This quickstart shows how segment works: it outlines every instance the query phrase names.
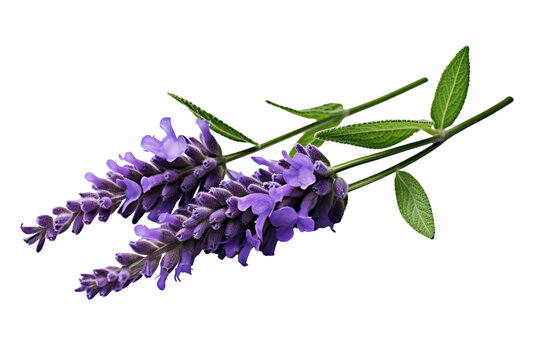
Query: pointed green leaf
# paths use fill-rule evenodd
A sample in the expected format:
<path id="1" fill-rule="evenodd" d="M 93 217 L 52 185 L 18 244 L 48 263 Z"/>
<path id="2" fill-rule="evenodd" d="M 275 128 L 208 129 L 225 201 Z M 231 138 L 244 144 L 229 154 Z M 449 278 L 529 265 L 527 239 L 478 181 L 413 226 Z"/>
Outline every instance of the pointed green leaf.
<path id="1" fill-rule="evenodd" d="M 444 129 L 451 125 L 456 119 L 463 107 L 468 90 L 470 73 L 469 52 L 469 48 L 466 46 L 457 54 L 444 71 L 437 87 L 431 110 L 431 116 L 437 129 Z"/>
<path id="2" fill-rule="evenodd" d="M 395 192 L 398 205 L 400 212 L 407 223 L 415 230 L 428 238 L 433 239 L 435 234 L 434 220 L 429 200 L 424 190 L 420 184 L 413 176 L 406 172 L 401 171 L 397 171 L 395 178 Z"/>
<path id="3" fill-rule="evenodd" d="M 237 130 L 233 128 L 219 119 L 189 101 L 174 94 L 168 93 L 171 97 L 187 107 L 197 118 L 208 121 L 210 124 L 210 128 L 216 132 L 226 137 L 235 141 L 251 143 L 257 145 L 257 143 L 246 136 Z"/>
<path id="4" fill-rule="evenodd" d="M 430 129 L 433 123 L 431 121 L 417 120 L 387 120 L 356 124 L 331 129 L 317 132 L 315 136 L 318 139 L 331 141 L 353 145 L 375 149 L 382 149 L 396 144 L 406 139 L 419 130 L 424 129 Z"/>
<path id="5" fill-rule="evenodd" d="M 319 131 L 335 127 L 340 125 L 340 124 L 344 117 L 338 117 L 334 120 L 330 120 L 329 122 L 325 123 L 320 126 L 308 131 L 303 134 L 297 142 L 298 143 L 304 146 L 311 144 L 319 148 L 324 142 L 324 140 L 318 139 L 314 135 Z M 291 157 L 296 153 L 296 149 L 293 147 L 289 154 Z"/>
<path id="6" fill-rule="evenodd" d="M 267 103 L 301 117 L 315 119 L 319 121 L 328 119 L 329 117 L 335 118 L 315 128 L 304 133 L 297 142 L 303 145 L 312 144 L 318 147 L 322 145 L 324 141 L 315 137 L 316 132 L 338 126 L 346 115 L 346 111 L 342 105 L 337 103 L 329 103 L 319 106 L 302 110 L 298 110 L 283 106 L 267 100 Z M 290 152 L 290 156 L 292 156 L 296 153 L 296 149 L 293 147 Z"/>
<path id="7" fill-rule="evenodd" d="M 269 104 L 289 112 L 296 115 L 307 118 L 310 118 L 318 120 L 322 120 L 327 118 L 331 116 L 338 116 L 344 114 L 344 107 L 340 104 L 334 103 L 330 103 L 326 104 L 316 107 L 303 110 L 297 110 L 277 104 L 271 101 L 267 100 L 266 102 Z"/>

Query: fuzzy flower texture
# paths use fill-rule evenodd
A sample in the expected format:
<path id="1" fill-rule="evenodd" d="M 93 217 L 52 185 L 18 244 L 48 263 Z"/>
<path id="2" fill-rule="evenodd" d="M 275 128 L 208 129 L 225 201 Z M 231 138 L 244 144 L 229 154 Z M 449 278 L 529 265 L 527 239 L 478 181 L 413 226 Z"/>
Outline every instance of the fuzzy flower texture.
<path id="1" fill-rule="evenodd" d="M 191 202 L 182 204 L 171 214 L 164 212 L 157 217 L 160 227 L 152 229 L 139 225 L 134 228 L 140 239 L 129 244 L 134 253 L 120 253 L 115 256 L 119 265 L 96 269 L 90 274 L 81 274 L 80 286 L 76 291 L 85 292 L 89 300 L 97 295 L 106 296 L 112 291 L 120 291 L 143 276 L 150 277 L 159 271 L 157 287 L 164 290 L 167 277 L 174 271 L 174 279 L 179 281 L 181 273 L 190 273 L 195 259 L 201 252 L 217 254 L 220 259 L 238 257 L 238 261 L 245 267 L 251 250 L 259 251 L 266 255 L 273 255 L 277 243 L 288 241 L 293 237 L 294 229 L 307 232 L 326 227 L 332 228 L 341 221 L 346 206 L 347 182 L 328 172 L 329 163 L 325 156 L 313 145 L 303 146 L 296 144 L 297 153 L 291 158 L 283 151 L 284 158 L 279 161 L 269 161 L 257 156 L 252 159 L 258 164 L 265 166 L 249 176 L 229 170 L 230 180 L 224 180 L 207 191 L 200 191 Z"/>
<path id="2" fill-rule="evenodd" d="M 199 140 L 176 135 L 172 127 L 170 118 L 162 118 L 160 125 L 167 135 L 161 141 L 152 136 L 144 136 L 140 144 L 144 150 L 154 154 L 149 163 L 138 159 L 130 152 L 119 158 L 128 164 L 120 165 L 115 160 L 108 160 L 107 165 L 110 170 L 105 178 L 100 178 L 92 173 L 87 173 L 85 177 L 92 184 L 93 192 L 80 193 L 81 199 L 67 201 L 66 207 L 55 207 L 52 211 L 53 216 L 43 215 L 37 217 L 37 226 L 21 226 L 21 230 L 30 236 L 24 240 L 30 245 L 37 242 L 37 252 L 41 251 L 46 240 L 54 241 L 58 235 L 71 228 L 73 233 L 79 234 L 85 225 L 91 224 L 96 217 L 103 222 L 107 221 L 110 215 L 117 210 L 125 218 L 132 216 L 132 222 L 137 223 L 146 212 L 150 220 L 157 221 L 161 214 L 171 213 L 177 206 L 190 203 L 198 190 L 209 189 L 219 184 L 225 173 L 225 166 L 217 163 L 222 154 L 220 146 L 210 132 L 208 122 L 201 120 L 196 121 L 202 132 Z"/>

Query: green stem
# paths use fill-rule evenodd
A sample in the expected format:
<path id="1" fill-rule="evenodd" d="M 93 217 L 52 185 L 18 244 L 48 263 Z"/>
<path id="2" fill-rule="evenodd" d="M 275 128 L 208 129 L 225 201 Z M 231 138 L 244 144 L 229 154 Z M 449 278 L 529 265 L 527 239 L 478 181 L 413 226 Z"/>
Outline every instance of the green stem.
<path id="1" fill-rule="evenodd" d="M 368 177 L 350 184 L 348 190 L 349 192 L 357 189 L 379 180 L 416 161 L 428 154 L 434 150 L 442 144 L 442 142 L 439 142 L 432 145 L 416 154 L 397 164 L 380 172 Z"/>
<path id="2" fill-rule="evenodd" d="M 428 79 L 424 77 L 412 83 L 394 91 L 383 96 L 366 103 L 354 107 L 347 110 L 349 116 L 351 115 L 371 107 L 390 99 L 412 89 L 428 81 Z"/>
<path id="3" fill-rule="evenodd" d="M 354 167 L 390 156 L 406 151 L 429 144 L 434 143 L 441 140 L 442 136 L 434 136 L 414 142 L 379 152 L 355 159 L 339 164 L 331 168 L 330 171 L 333 173 L 337 173 Z"/>
<path id="4" fill-rule="evenodd" d="M 265 142 L 237 152 L 223 156 L 221 162 L 224 163 L 246 156 L 273 145 L 294 136 L 308 131 L 335 120 L 338 118 L 348 116 L 358 112 L 369 108 L 386 101 L 410 90 L 428 81 L 427 78 L 424 77 L 401 88 L 375 99 L 347 110 L 342 114 L 317 121 Z"/>
<path id="5" fill-rule="evenodd" d="M 425 149 L 399 163 L 380 172 L 368 177 L 350 184 L 349 185 L 349 192 L 370 184 L 392 174 L 398 170 L 403 168 L 411 164 L 425 156 L 437 148 L 450 138 L 469 127 L 477 123 L 495 113 L 513 102 L 513 97 L 507 97 L 502 101 L 481 113 L 461 123 L 450 129 L 441 135 L 437 142 Z M 341 163 L 338 167 L 342 165 Z"/>

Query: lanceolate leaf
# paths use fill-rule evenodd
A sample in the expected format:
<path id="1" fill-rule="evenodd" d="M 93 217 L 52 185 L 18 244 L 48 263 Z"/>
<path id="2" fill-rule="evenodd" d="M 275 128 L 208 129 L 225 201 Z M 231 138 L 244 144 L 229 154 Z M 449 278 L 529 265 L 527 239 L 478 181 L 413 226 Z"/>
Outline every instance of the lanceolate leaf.
<path id="1" fill-rule="evenodd" d="M 435 234 L 434 220 L 429 200 L 424 190 L 418 181 L 411 174 L 401 171 L 397 171 L 395 178 L 395 191 L 398 205 L 400 212 L 407 223 L 415 230 L 428 238 L 433 239 Z"/>
<path id="2" fill-rule="evenodd" d="M 470 72 L 469 53 L 469 48 L 466 46 L 457 54 L 444 71 L 437 87 L 431 110 L 431 116 L 437 129 L 444 129 L 451 125 L 456 119 L 464 104 L 468 89 Z"/>
<path id="3" fill-rule="evenodd" d="M 167 94 L 184 105 L 199 119 L 208 121 L 210 124 L 210 128 L 216 132 L 226 137 L 235 141 L 251 143 L 257 145 L 257 143 L 246 136 L 237 130 L 233 128 L 219 119 L 189 101 L 174 94 L 170 93 Z"/>
<path id="4" fill-rule="evenodd" d="M 344 107 L 340 104 L 334 103 L 330 103 L 326 104 L 316 107 L 308 109 L 302 110 L 297 110 L 277 104 L 271 101 L 267 100 L 267 103 L 296 115 L 303 117 L 308 118 L 319 120 L 325 119 L 331 116 L 339 116 L 344 114 Z"/>
<path id="5" fill-rule="evenodd" d="M 424 129 L 430 129 L 433 123 L 431 121 L 415 120 L 387 120 L 383 121 L 371 122 L 357 124 L 320 131 L 315 134 L 317 139 L 337 142 L 375 149 L 379 149 L 389 147 L 398 143 L 406 139 L 419 130 Z"/>
<path id="6" fill-rule="evenodd" d="M 304 133 L 297 142 L 303 145 L 312 144 L 318 147 L 324 143 L 324 140 L 315 138 L 316 132 L 338 126 L 346 115 L 346 111 L 342 105 L 337 103 L 329 103 L 319 106 L 302 110 L 298 110 L 283 106 L 267 100 L 267 103 L 301 117 L 314 119 L 319 121 L 333 118 L 335 118 L 315 128 Z M 290 152 L 290 156 L 292 156 L 296 153 L 296 149 L 293 147 Z"/>
<path id="7" fill-rule="evenodd" d="M 332 120 L 304 133 L 297 142 L 305 146 L 308 144 L 311 144 L 320 147 L 324 142 L 324 140 L 318 139 L 314 136 L 317 132 L 322 130 L 332 128 L 340 125 L 340 124 L 344 117 L 339 116 L 334 120 Z M 296 149 L 293 147 L 289 155 L 292 157 L 296 153 Z"/>

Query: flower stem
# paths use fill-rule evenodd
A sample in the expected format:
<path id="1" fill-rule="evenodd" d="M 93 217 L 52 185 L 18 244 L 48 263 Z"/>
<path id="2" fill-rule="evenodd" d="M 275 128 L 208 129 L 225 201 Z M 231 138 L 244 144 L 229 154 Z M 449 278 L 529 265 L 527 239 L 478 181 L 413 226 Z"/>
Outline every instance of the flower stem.
<path id="1" fill-rule="evenodd" d="M 308 131 L 335 120 L 341 117 L 345 117 L 369 108 L 391 99 L 416 87 L 428 81 L 425 77 L 380 97 L 365 103 L 344 111 L 342 114 L 317 121 L 265 142 L 254 146 L 222 157 L 221 163 L 225 163 L 251 154 L 280 142 L 294 136 Z"/>
<path id="2" fill-rule="evenodd" d="M 481 113 L 459 124 L 448 130 L 440 136 L 430 138 L 409 144 L 410 145 L 416 144 L 436 138 L 436 142 L 425 149 L 399 163 L 380 172 L 358 181 L 349 184 L 349 192 L 370 184 L 392 174 L 398 170 L 403 168 L 411 164 L 425 156 L 437 148 L 450 138 L 469 127 L 490 116 L 513 102 L 513 97 L 507 97 L 502 101 Z M 405 149 L 406 145 L 392 149 L 368 156 L 375 157 L 379 154 L 391 152 L 400 148 L 403 148 L 399 151 L 394 151 L 392 155 L 409 149 Z M 359 162 L 355 166 L 368 161 L 360 162 L 360 159 L 352 160 Z M 342 163 L 334 168 L 338 168 L 343 165 Z M 349 166 L 344 168 L 349 168 L 353 166 Z M 421 146 L 420 144 L 413 147 Z M 424 143 L 426 144 L 434 141 Z"/>
<path id="3" fill-rule="evenodd" d="M 420 79 L 403 87 L 385 95 L 366 103 L 354 107 L 347 110 L 348 115 L 351 115 L 371 107 L 388 100 L 427 82 L 429 80 L 425 77 Z"/>
<path id="4" fill-rule="evenodd" d="M 440 136 L 433 136 L 431 137 L 390 149 L 382 151 L 355 159 L 334 166 L 329 170 L 333 173 L 337 173 L 342 171 L 348 169 L 367 163 L 384 158 L 390 156 L 422 146 L 440 141 L 443 138 Z"/>

